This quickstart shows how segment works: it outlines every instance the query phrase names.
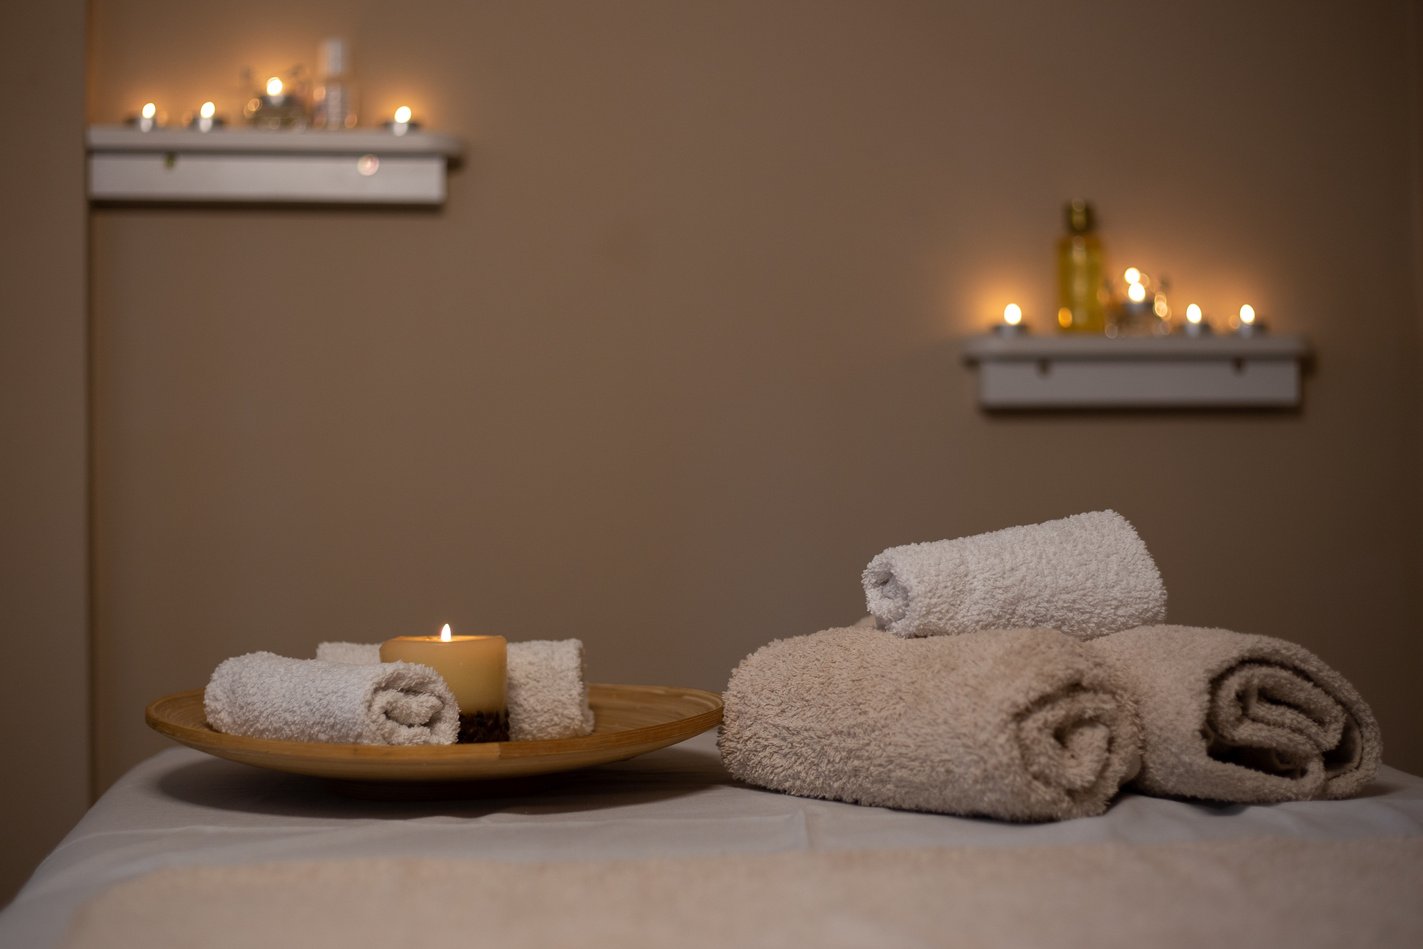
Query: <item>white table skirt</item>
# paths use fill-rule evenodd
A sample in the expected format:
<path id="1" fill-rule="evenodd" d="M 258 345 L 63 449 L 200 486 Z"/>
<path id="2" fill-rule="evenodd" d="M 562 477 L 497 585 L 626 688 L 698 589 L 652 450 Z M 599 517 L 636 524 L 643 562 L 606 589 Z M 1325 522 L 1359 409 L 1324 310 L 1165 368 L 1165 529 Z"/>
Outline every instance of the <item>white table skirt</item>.
<path id="1" fill-rule="evenodd" d="M 1266 837 L 1324 840 L 1423 836 L 1423 779 L 1387 767 L 1361 798 L 1339 802 L 1303 802 L 1264 806 L 1214 805 L 1123 795 L 1103 817 L 1030 825 L 896 811 L 794 797 L 739 785 L 723 771 L 711 732 L 677 746 L 613 765 L 497 788 L 492 784 L 473 797 L 458 800 L 386 801 L 347 797 L 323 781 L 235 764 L 176 747 L 139 764 L 112 787 L 49 856 L 0 919 L 0 946 L 44 948 L 58 944 L 75 909 L 110 885 L 157 869 L 185 865 L 232 865 L 273 861 L 404 856 L 520 861 L 575 860 L 770 852 L 948 847 L 1022 847 L 1114 842 L 1157 843 Z"/>

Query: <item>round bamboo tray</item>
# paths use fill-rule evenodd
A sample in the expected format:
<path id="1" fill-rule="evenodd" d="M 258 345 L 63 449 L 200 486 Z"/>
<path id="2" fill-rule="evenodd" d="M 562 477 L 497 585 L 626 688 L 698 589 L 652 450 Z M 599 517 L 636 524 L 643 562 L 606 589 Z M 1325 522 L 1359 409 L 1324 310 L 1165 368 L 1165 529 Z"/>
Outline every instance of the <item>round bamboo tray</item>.
<path id="1" fill-rule="evenodd" d="M 345 781 L 412 782 L 473 781 L 553 773 L 623 760 L 677 743 L 718 725 L 722 718 L 722 697 L 708 691 L 663 686 L 590 684 L 589 699 L 597 720 L 594 731 L 588 736 L 554 740 L 470 744 L 404 746 L 294 742 L 245 737 L 215 732 L 205 720 L 202 689 L 181 692 L 156 700 L 146 710 L 146 722 L 159 733 L 208 754 L 259 767 Z"/>

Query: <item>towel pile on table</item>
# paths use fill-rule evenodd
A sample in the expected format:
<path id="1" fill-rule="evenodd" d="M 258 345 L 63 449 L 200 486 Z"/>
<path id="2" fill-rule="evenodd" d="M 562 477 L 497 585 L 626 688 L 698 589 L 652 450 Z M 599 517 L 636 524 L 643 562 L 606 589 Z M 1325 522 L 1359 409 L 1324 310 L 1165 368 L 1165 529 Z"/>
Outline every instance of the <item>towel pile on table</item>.
<path id="1" fill-rule="evenodd" d="M 203 696 L 208 723 L 217 731 L 250 737 L 294 741 L 411 745 L 455 743 L 459 728 L 459 711 L 453 695 L 436 670 L 422 664 L 381 662 L 379 644 L 321 642 L 313 659 L 294 659 L 261 651 L 227 659 L 216 668 Z M 591 733 L 595 723 L 584 678 L 583 643 L 576 639 L 511 642 L 507 647 L 507 707 L 511 741 L 571 738 Z"/>
<path id="2" fill-rule="evenodd" d="M 1251 803 L 1351 796 L 1371 781 L 1381 759 L 1379 728 L 1368 705 L 1339 673 L 1301 646 L 1270 637 L 1164 624 L 1166 593 L 1159 571 L 1135 529 L 1116 512 L 1102 511 L 970 537 L 890 548 L 871 560 L 862 577 L 870 616 L 856 626 L 774 641 L 741 661 L 728 682 L 720 747 L 727 769 L 747 782 L 790 793 L 892 807 L 1020 820 L 1050 820 L 1103 813 L 1122 786 L 1151 794 Z"/>

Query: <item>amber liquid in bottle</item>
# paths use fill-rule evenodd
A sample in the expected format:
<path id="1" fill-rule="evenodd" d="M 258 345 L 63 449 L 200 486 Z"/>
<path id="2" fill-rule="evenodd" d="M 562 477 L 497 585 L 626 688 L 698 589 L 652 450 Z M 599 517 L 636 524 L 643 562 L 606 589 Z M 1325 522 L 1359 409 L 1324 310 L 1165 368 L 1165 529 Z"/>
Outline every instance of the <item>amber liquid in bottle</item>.
<path id="1" fill-rule="evenodd" d="M 1066 210 L 1068 233 L 1059 240 L 1057 248 L 1059 295 L 1058 324 L 1063 331 L 1105 333 L 1107 308 L 1103 293 L 1105 272 L 1102 243 L 1095 230 L 1095 218 L 1091 205 L 1084 201 L 1075 200 L 1068 204 Z"/>

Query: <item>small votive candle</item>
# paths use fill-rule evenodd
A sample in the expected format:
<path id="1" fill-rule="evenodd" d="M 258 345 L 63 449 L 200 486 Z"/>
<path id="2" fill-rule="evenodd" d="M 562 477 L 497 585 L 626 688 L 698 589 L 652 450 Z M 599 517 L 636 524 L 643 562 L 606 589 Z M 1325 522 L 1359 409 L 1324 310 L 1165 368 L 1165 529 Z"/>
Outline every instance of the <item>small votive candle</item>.
<path id="1" fill-rule="evenodd" d="M 430 666 L 442 677 L 455 697 L 460 713 L 459 742 L 464 743 L 509 741 L 506 695 L 507 669 L 507 640 L 501 636 L 455 636 L 447 623 L 438 636 L 397 636 L 380 644 L 381 662 L 402 661 Z"/>
<path id="2" fill-rule="evenodd" d="M 157 126 L 158 116 L 156 102 L 146 102 L 142 107 L 138 115 L 129 119 L 128 123 L 142 132 L 150 132 Z"/>
<path id="3" fill-rule="evenodd" d="M 223 119 L 216 116 L 216 107 L 213 101 L 205 101 L 200 107 L 198 113 L 189 123 L 190 128 L 203 132 L 208 132 L 225 124 Z"/>
<path id="4" fill-rule="evenodd" d="M 402 105 L 395 109 L 392 120 L 385 123 L 385 127 L 395 135 L 405 135 L 408 131 L 420 128 L 418 124 L 412 120 L 413 113 L 409 106 Z"/>
<path id="5" fill-rule="evenodd" d="M 287 90 L 286 86 L 279 77 L 273 76 L 267 80 L 264 93 L 253 97 L 244 108 L 244 115 L 252 126 L 260 129 L 277 130 L 306 128 L 307 118 L 305 106 L 297 95 Z"/>
<path id="6" fill-rule="evenodd" d="M 1258 318 L 1253 306 L 1245 304 L 1240 307 L 1238 314 L 1238 324 L 1235 331 L 1238 336 L 1245 337 L 1251 337 L 1265 333 L 1266 327 Z"/>
<path id="7" fill-rule="evenodd" d="M 1005 306 L 1003 313 L 1003 321 L 994 326 L 994 332 L 999 335 L 1006 336 L 1016 336 L 1025 333 L 1027 329 L 1022 323 L 1022 309 L 1017 303 L 1010 303 Z"/>
<path id="8" fill-rule="evenodd" d="M 1182 328 L 1185 335 L 1195 337 L 1209 335 L 1213 332 L 1209 324 L 1205 320 L 1201 309 L 1198 304 L 1192 303 L 1187 306 L 1186 313 L 1186 322 Z"/>

